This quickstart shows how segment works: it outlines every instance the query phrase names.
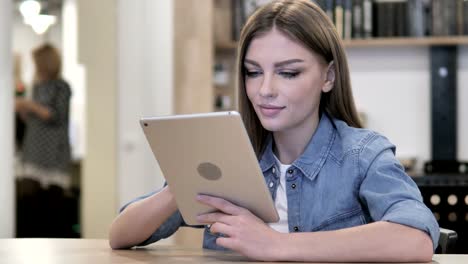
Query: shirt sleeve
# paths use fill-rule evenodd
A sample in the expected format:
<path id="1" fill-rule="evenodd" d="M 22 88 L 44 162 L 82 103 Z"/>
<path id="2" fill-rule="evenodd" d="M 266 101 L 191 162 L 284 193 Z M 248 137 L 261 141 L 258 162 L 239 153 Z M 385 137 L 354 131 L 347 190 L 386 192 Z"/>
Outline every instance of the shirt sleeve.
<path id="1" fill-rule="evenodd" d="M 160 240 L 168 237 L 175 233 L 181 226 L 187 226 L 184 221 L 178 209 L 177 211 L 166 220 L 151 236 L 141 243 L 136 246 L 144 246 L 156 242 Z M 137 198 L 124 205 L 120 210 L 120 212 L 124 211 L 129 205 L 135 202 L 146 198 L 162 190 L 158 190 Z"/>
<path id="2" fill-rule="evenodd" d="M 428 207 L 423 203 L 421 194 L 415 182 L 405 173 L 404 169 L 394 155 L 395 151 L 395 146 L 382 136 L 377 135 L 361 150 L 359 159 L 361 175 L 364 175 L 359 191 L 359 195 L 362 202 L 367 206 L 370 215 L 373 221 L 386 221 L 401 224 L 421 230 L 427 233 L 432 239 L 434 251 L 438 245 L 439 235 L 439 227 L 437 221 Z"/>
<path id="3" fill-rule="evenodd" d="M 159 241 L 159 240 L 167 238 L 176 232 L 180 227 L 184 227 L 203 228 L 206 226 L 202 225 L 187 225 L 184 220 L 179 210 L 178 210 L 168 218 L 151 236 L 141 243 L 136 246 L 143 246 Z M 146 195 L 137 198 L 124 205 L 120 210 L 121 213 L 127 207 L 131 204 L 135 202 L 146 198 L 162 190 L 162 189 L 154 191 Z M 165 186 L 168 184 L 166 183 L 163 185 Z"/>

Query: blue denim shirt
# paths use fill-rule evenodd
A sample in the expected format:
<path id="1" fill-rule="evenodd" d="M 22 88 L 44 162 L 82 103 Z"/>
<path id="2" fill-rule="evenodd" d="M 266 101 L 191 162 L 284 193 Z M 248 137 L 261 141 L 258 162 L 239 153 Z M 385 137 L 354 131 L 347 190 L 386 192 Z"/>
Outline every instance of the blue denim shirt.
<path id="1" fill-rule="evenodd" d="M 412 179 L 405 173 L 403 168 L 395 157 L 395 147 L 384 137 L 375 132 L 351 127 L 341 120 L 331 119 L 323 113 L 316 131 L 302 155 L 292 163 L 288 171 L 286 182 L 286 188 L 288 207 L 289 232 L 309 232 L 335 230 L 357 226 L 378 221 L 387 221 L 416 228 L 429 234 L 433 242 L 434 250 L 437 246 L 439 237 L 438 224 L 432 213 L 424 204 L 418 188 Z M 272 150 L 272 142 L 271 137 L 259 164 L 274 200 L 279 182 L 279 169 Z M 181 226 L 186 226 L 179 212 L 176 212 L 149 238 L 140 245 L 145 245 L 170 236 Z M 203 248 L 223 250 L 215 242 L 217 237 L 205 227 Z"/>

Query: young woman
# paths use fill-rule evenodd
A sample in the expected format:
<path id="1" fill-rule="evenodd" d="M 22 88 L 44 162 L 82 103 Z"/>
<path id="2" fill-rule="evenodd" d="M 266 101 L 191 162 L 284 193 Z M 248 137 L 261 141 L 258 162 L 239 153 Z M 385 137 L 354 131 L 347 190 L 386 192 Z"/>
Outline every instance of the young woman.
<path id="1" fill-rule="evenodd" d="M 395 147 L 384 137 L 374 132 L 362 129 L 354 106 L 345 52 L 332 24 L 323 11 L 309 0 L 283 0 L 270 3 L 256 11 L 248 20 L 241 34 L 238 63 L 239 79 L 239 108 L 280 216 L 280 222 L 268 225 L 247 210 L 220 198 L 199 195 L 198 201 L 216 208 L 221 212 L 202 215 L 197 220 L 206 226 L 203 247 L 214 249 L 231 249 L 253 259 L 268 261 L 354 262 L 395 261 L 407 262 L 430 261 L 439 236 L 438 225 L 430 210 L 424 205 L 417 187 L 394 156 Z M 124 248 L 151 243 L 169 236 L 184 224 L 170 190 L 167 186 L 160 191 L 128 205 L 111 225 L 110 242 L 112 248 Z"/>

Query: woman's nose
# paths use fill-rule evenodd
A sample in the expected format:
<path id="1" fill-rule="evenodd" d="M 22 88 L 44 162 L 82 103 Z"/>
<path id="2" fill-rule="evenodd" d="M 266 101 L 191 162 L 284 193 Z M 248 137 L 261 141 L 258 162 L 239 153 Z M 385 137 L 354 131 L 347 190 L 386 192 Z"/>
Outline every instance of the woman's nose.
<path id="1" fill-rule="evenodd" d="M 276 90 L 274 86 L 274 82 L 272 76 L 265 74 L 265 76 L 262 81 L 259 94 L 263 97 L 275 97 L 276 95 Z"/>

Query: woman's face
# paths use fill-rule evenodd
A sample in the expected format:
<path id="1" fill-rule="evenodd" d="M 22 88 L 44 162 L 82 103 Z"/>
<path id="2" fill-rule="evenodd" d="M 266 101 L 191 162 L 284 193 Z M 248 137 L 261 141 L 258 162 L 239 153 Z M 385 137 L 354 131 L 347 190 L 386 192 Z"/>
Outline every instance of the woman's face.
<path id="1" fill-rule="evenodd" d="M 247 50 L 244 61 L 245 73 L 245 84 L 247 96 L 252 104 L 256 113 L 265 129 L 274 132 L 285 132 L 293 130 L 308 128 L 318 122 L 318 114 L 321 91 L 328 92 L 334 84 L 327 80 L 327 65 L 321 58 L 276 29 L 272 29 L 271 31 L 252 40 Z"/>

